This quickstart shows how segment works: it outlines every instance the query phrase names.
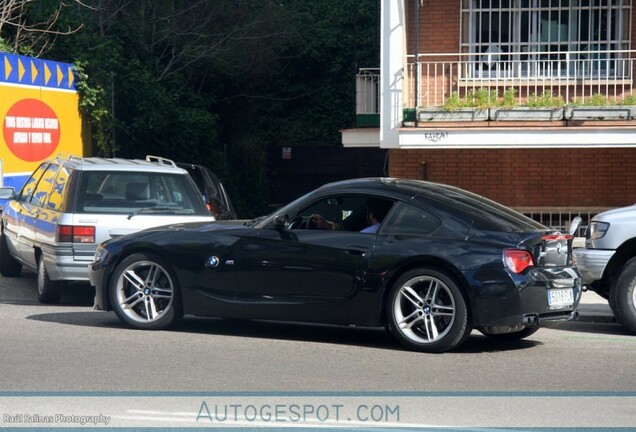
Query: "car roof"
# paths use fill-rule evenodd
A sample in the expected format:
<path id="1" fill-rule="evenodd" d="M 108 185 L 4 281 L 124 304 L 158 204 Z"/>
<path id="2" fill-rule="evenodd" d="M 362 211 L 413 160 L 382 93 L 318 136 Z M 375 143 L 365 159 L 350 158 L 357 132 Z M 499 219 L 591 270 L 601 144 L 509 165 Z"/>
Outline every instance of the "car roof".
<path id="1" fill-rule="evenodd" d="M 176 162 L 175 164 L 179 167 L 183 168 L 189 171 L 192 170 L 197 170 L 206 171 L 211 177 L 215 182 L 220 183 L 221 181 L 219 177 L 210 169 L 204 165 L 186 162 Z"/>
<path id="2" fill-rule="evenodd" d="M 518 230 L 534 230 L 547 228 L 532 220 L 504 206 L 485 197 L 457 187 L 443 184 L 419 180 L 388 178 L 365 178 L 341 181 L 325 185 L 315 191 L 320 195 L 326 195 L 332 193 L 359 193 L 372 195 L 411 202 L 415 201 L 425 204 L 432 204 L 438 212 L 444 212 L 449 218 L 456 218 L 473 223 L 478 220 L 490 225 L 511 226 Z M 496 221 L 492 221 L 494 216 L 498 216 Z"/>
<path id="3" fill-rule="evenodd" d="M 340 181 L 326 184 L 316 190 L 319 191 L 326 189 L 331 191 L 372 192 L 376 193 L 382 191 L 388 194 L 396 194 L 409 197 L 420 196 L 428 197 L 432 198 L 441 194 L 447 194 L 458 193 L 463 195 L 467 194 L 474 195 L 472 193 L 453 186 L 421 180 L 405 179 L 382 177 L 374 177 L 370 178 L 360 178 Z"/>
<path id="4" fill-rule="evenodd" d="M 47 160 L 47 162 L 55 162 L 63 165 L 72 167 L 73 169 L 85 171 L 101 171 L 105 170 L 114 171 L 158 172 L 163 173 L 185 174 L 186 171 L 178 167 L 171 160 L 155 157 L 147 157 L 146 160 L 136 159 L 112 158 L 88 157 L 79 157 L 72 155 L 66 155 L 60 154 L 54 159 Z"/>

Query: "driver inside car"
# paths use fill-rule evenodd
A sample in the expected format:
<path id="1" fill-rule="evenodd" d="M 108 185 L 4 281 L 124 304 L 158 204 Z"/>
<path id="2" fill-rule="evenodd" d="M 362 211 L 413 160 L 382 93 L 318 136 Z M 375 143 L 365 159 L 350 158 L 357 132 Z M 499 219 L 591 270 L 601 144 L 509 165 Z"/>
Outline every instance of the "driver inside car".
<path id="1" fill-rule="evenodd" d="M 366 213 L 367 227 L 358 232 L 365 233 L 376 233 L 379 229 L 384 218 L 388 213 L 393 203 L 386 200 L 369 198 L 367 202 L 366 207 Z M 312 214 L 309 219 L 318 229 L 329 230 L 347 230 L 351 228 L 346 225 L 346 220 L 341 222 L 329 221 L 324 218 L 321 214 Z"/>

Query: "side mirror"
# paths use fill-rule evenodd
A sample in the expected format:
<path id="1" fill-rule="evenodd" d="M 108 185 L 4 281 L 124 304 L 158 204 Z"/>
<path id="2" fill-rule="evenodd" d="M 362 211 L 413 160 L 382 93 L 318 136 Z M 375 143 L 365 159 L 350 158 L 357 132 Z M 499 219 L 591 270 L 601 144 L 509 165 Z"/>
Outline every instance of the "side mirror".
<path id="1" fill-rule="evenodd" d="M 7 186 L 5 187 L 0 187 L 0 199 L 11 200 L 15 198 L 15 190 L 13 187 Z"/>
<path id="2" fill-rule="evenodd" d="M 277 214 L 274 218 L 274 225 L 276 229 L 283 230 L 288 228 L 289 224 L 289 220 L 287 215 L 285 214 Z"/>
<path id="3" fill-rule="evenodd" d="M 582 222 L 582 218 L 578 216 L 573 219 L 572 220 L 570 224 L 569 233 L 571 235 L 575 235 L 579 228 Z"/>

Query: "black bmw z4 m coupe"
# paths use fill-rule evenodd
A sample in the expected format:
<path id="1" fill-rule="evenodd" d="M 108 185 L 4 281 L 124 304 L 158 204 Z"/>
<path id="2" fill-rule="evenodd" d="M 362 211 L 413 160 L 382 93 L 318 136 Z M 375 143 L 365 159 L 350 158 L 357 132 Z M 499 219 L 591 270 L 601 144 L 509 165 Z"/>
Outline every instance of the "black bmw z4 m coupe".
<path id="1" fill-rule="evenodd" d="M 369 178 L 344 181 L 322 186 L 269 215 L 244 224 L 222 222 L 178 224 L 151 229 L 112 239 L 100 245 L 90 266 L 90 281 L 96 288 L 95 309 L 114 310 L 119 318 L 132 327 L 143 329 L 166 329 L 185 315 L 388 327 L 398 340 L 409 349 L 427 352 L 445 352 L 462 344 L 474 328 L 493 339 L 520 339 L 532 335 L 542 324 L 573 319 L 582 293 L 581 277 L 573 261 L 572 236 L 547 227 L 488 199 L 452 186 L 406 179 Z"/>

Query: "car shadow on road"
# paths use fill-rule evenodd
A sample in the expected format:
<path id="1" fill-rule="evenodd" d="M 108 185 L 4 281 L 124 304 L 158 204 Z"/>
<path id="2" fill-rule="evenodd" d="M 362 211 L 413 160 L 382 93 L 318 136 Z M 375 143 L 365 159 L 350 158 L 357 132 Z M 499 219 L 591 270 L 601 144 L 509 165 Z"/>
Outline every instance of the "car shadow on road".
<path id="1" fill-rule="evenodd" d="M 346 327 L 329 325 L 271 321 L 231 319 L 188 317 L 169 330 L 176 333 L 230 336 L 234 337 L 285 340 L 334 344 L 393 350 L 405 350 L 395 338 L 384 328 L 374 328 Z M 144 331 L 129 328 L 119 320 L 113 312 L 86 311 L 88 312 L 65 312 L 30 315 L 26 319 L 70 325 L 116 329 L 123 331 Z M 532 348 L 542 344 L 537 340 L 498 341 L 487 338 L 474 331 L 464 344 L 454 351 L 455 353 L 478 354 L 486 352 L 499 352 Z"/>
<path id="2" fill-rule="evenodd" d="M 568 332 L 583 333 L 603 335 L 608 336 L 633 336 L 634 334 L 620 324 L 616 322 L 605 319 L 596 321 L 590 320 L 583 320 L 566 322 L 555 324 L 552 328 L 556 330 L 560 330 Z"/>
<path id="3" fill-rule="evenodd" d="M 2 289 L 0 293 L 0 304 L 8 304 L 24 306 L 35 306 L 50 307 L 55 305 L 40 303 L 37 298 L 37 275 L 31 272 L 23 271 L 19 278 L 0 278 Z M 87 283 L 77 282 L 67 284 L 63 287 L 59 305 L 65 306 L 87 306 L 92 307 L 94 301 L 95 289 Z"/>
<path id="4" fill-rule="evenodd" d="M 288 322 L 225 319 L 217 320 L 201 318 L 191 318 L 182 321 L 175 327 L 174 331 L 203 334 L 220 334 L 228 336 L 234 336 L 332 343 L 347 345 L 351 345 L 382 349 L 401 350 L 406 350 L 389 331 L 383 328 L 346 327 L 342 326 Z M 452 352 L 459 353 L 478 353 L 515 350 L 538 346 L 540 342 L 527 340 L 517 341 L 497 341 L 489 339 L 474 331 L 462 346 Z"/>

